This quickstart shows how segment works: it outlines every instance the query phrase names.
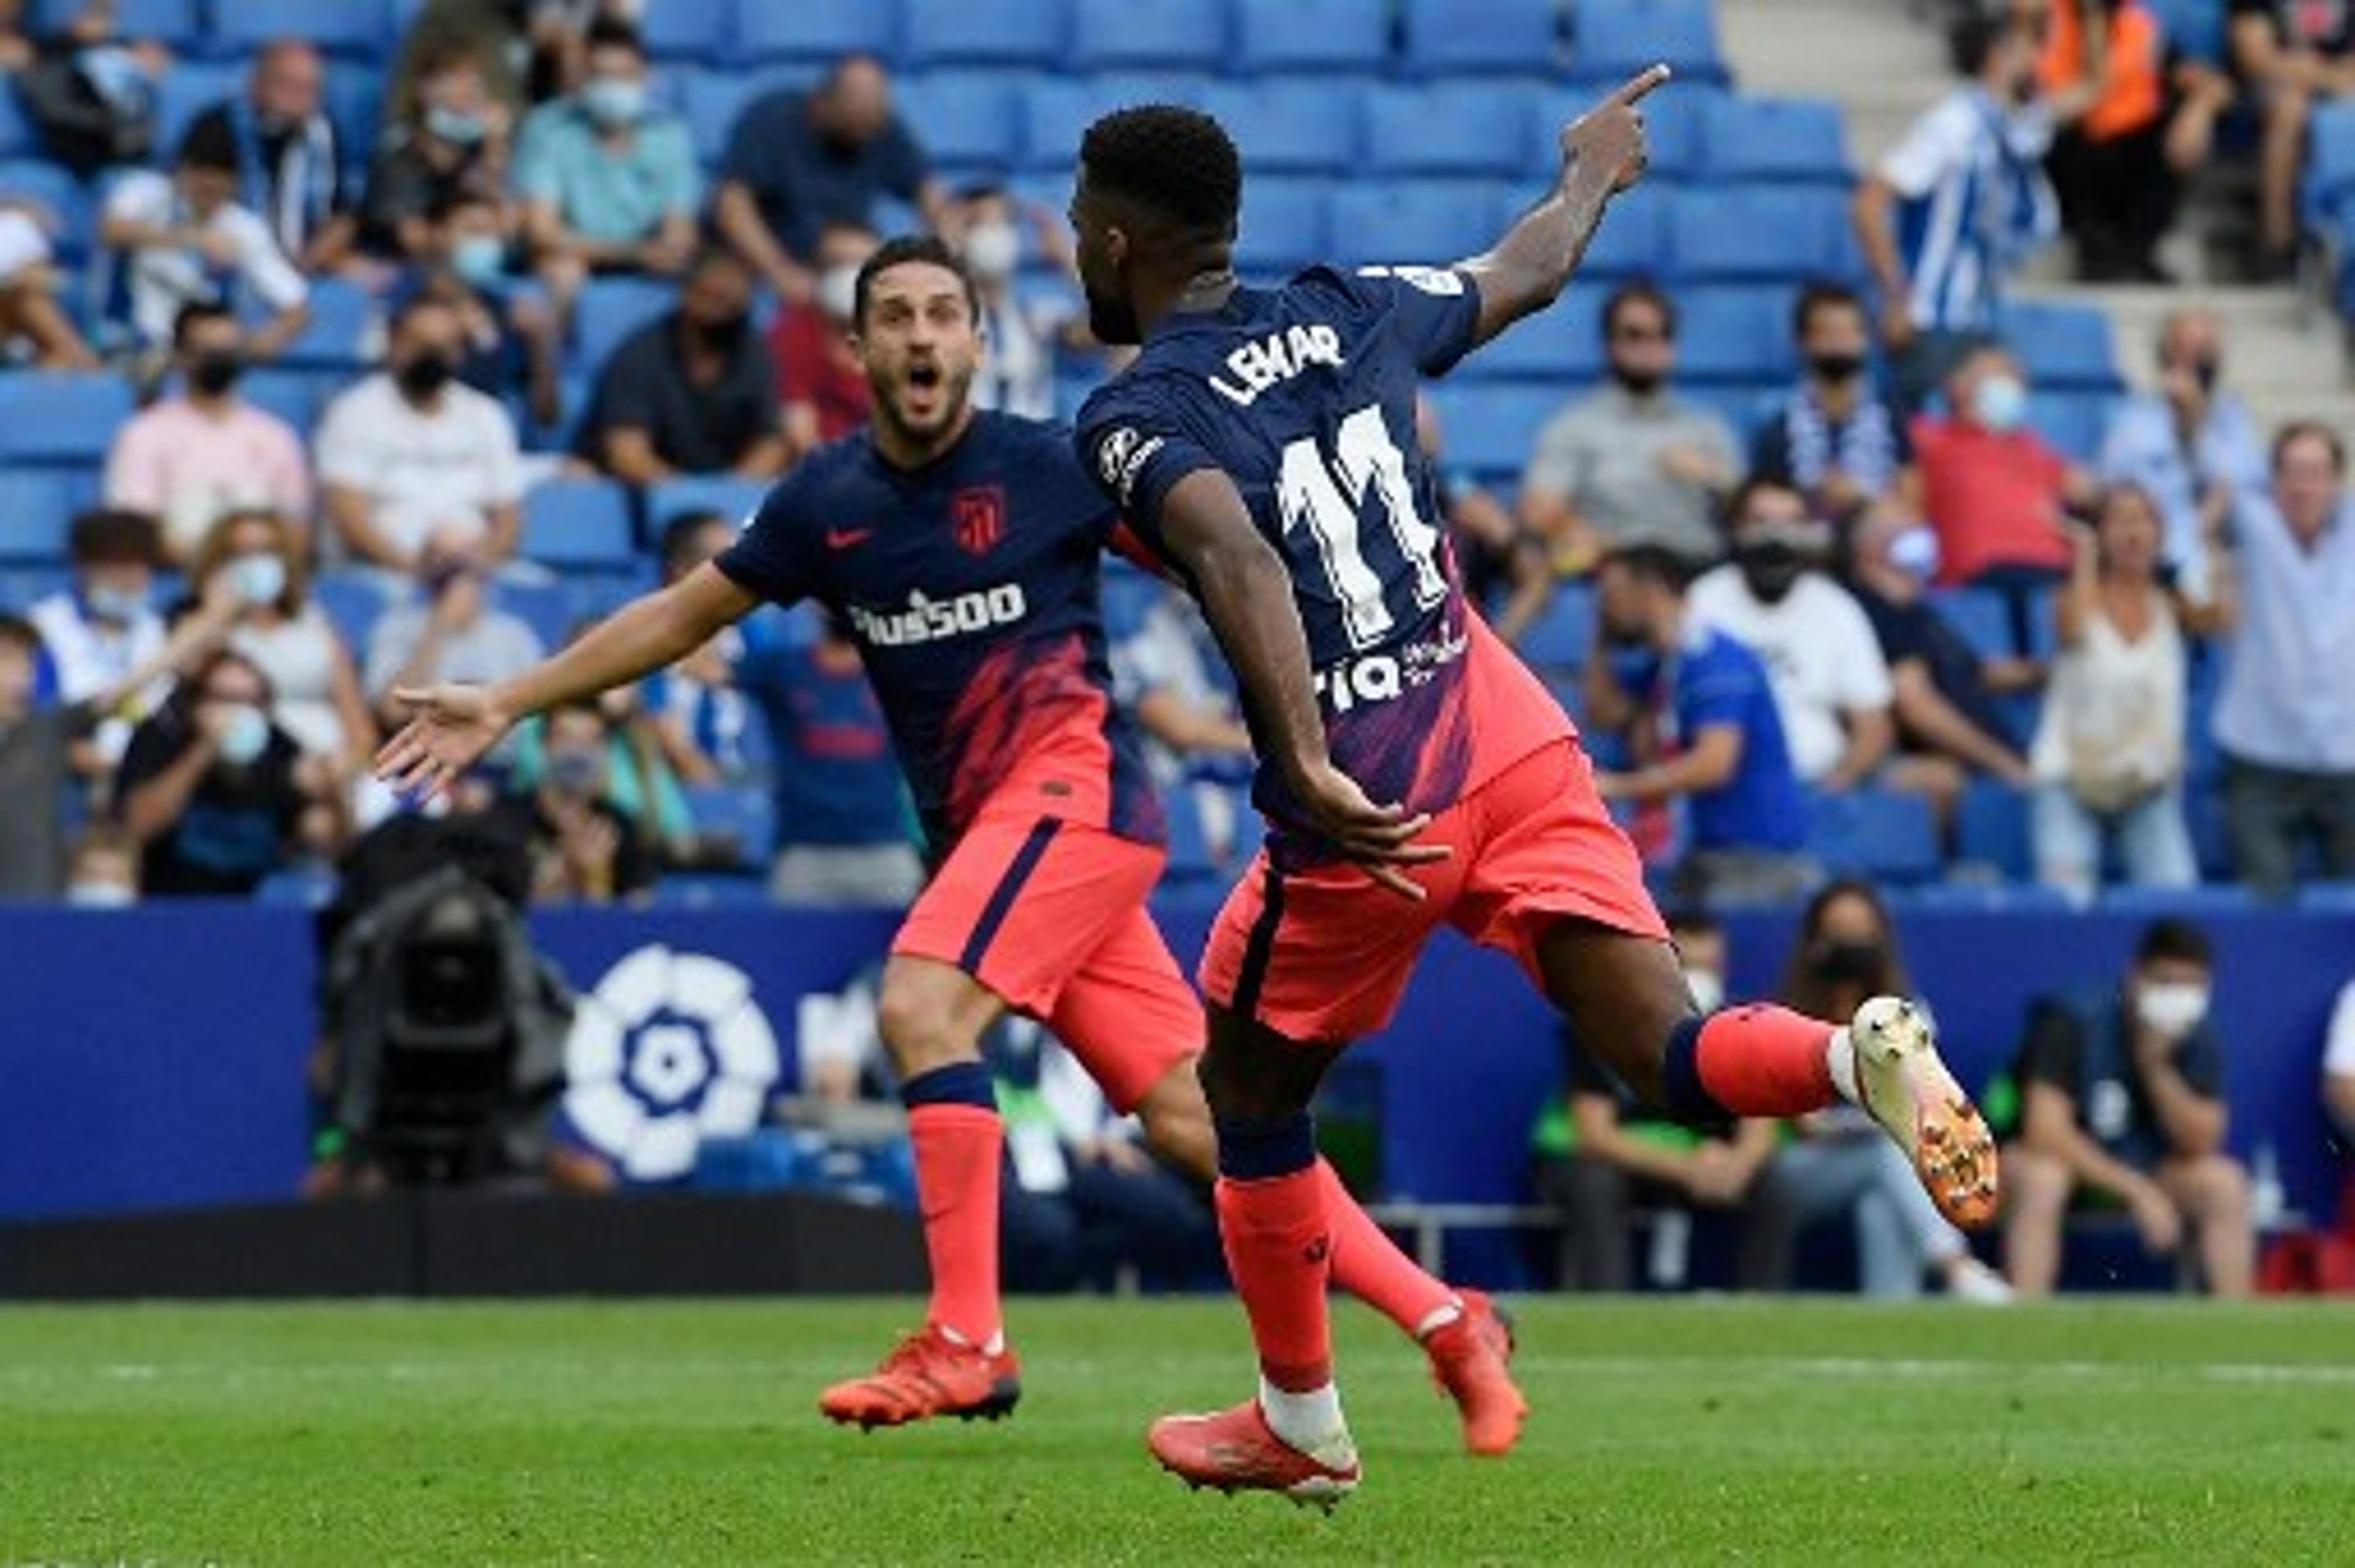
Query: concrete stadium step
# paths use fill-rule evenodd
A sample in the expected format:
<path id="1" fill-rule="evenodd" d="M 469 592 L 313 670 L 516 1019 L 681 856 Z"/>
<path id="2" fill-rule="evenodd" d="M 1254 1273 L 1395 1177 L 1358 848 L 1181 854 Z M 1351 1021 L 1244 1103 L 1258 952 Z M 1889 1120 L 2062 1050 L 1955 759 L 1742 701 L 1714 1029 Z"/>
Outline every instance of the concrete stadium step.
<path id="1" fill-rule="evenodd" d="M 2130 382 L 2141 387 L 2149 383 L 2153 347 L 2160 322 L 2169 311 L 2196 304 L 2215 313 L 2222 322 L 2230 359 L 2227 378 L 2266 427 L 2290 417 L 2344 419 L 2355 407 L 2355 395 L 2345 389 L 2340 326 L 2325 309 L 2285 288 L 2213 285 L 2197 288 L 2038 286 L 2019 291 L 2021 296 L 2096 305 L 2111 316 L 2120 366 Z"/>
<path id="2" fill-rule="evenodd" d="M 1747 91 L 1834 98 L 1848 114 L 1850 155 L 1859 167 L 1868 166 L 1890 147 L 1919 112 L 1950 86 L 1944 44 L 1936 31 L 1886 0 L 1719 0 L 1722 40 L 1737 80 Z"/>

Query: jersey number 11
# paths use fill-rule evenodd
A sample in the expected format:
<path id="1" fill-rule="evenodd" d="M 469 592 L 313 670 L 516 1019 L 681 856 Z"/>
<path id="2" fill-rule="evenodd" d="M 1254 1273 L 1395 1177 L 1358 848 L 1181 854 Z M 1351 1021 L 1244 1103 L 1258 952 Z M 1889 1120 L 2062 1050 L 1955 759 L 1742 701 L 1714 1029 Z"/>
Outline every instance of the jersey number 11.
<path id="1" fill-rule="evenodd" d="M 1285 535 L 1305 525 L 1316 543 L 1326 575 L 1341 607 L 1351 647 L 1361 650 L 1377 643 L 1394 624 L 1382 580 L 1365 557 L 1360 541 L 1360 517 L 1369 489 L 1378 489 L 1391 531 L 1415 577 L 1414 592 L 1417 606 L 1427 609 L 1444 600 L 1447 586 L 1436 560 L 1441 535 L 1417 511 L 1403 457 L 1391 439 L 1378 405 L 1367 405 L 1343 420 L 1330 460 L 1312 437 L 1295 441 L 1284 449 L 1277 495 Z"/>

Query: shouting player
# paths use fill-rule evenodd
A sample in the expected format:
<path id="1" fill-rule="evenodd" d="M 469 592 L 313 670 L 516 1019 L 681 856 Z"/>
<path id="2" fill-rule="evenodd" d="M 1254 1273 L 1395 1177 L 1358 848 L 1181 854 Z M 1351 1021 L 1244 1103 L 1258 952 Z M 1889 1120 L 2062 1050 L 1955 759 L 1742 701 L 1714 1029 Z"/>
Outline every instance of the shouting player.
<path id="1" fill-rule="evenodd" d="M 380 752 L 378 773 L 410 791 L 443 789 L 523 717 L 638 677 L 686 656 L 762 603 L 815 599 L 839 613 L 856 637 L 922 810 L 937 869 L 895 939 L 879 995 L 879 1028 L 903 1083 L 933 1287 L 927 1320 L 870 1374 L 826 1390 L 820 1407 L 833 1420 L 873 1427 L 936 1417 L 1004 1414 L 1019 1396 L 1018 1363 L 1003 1335 L 997 1276 L 1002 1128 L 978 1040 L 1007 1008 L 1041 1019 L 1070 1047 L 1120 1110 L 1138 1113 L 1156 1148 L 1207 1182 L 1216 1175 L 1209 1121 L 1195 1064 L 1205 1039 L 1202 1011 L 1145 908 L 1164 867 L 1163 820 L 1129 723 L 1113 705 L 1098 596 L 1101 554 L 1117 517 L 1077 468 L 1067 432 L 969 405 L 980 347 L 974 283 L 955 254 L 928 237 L 887 243 L 858 275 L 856 343 L 875 395 L 872 426 L 816 453 L 773 489 L 735 544 L 713 563 L 622 610 L 543 665 L 488 689 L 449 685 L 396 694 L 417 716 Z M 1315 1170 L 1331 1213 L 1332 1278 L 1419 1338 L 1476 1453 L 1503 1453 L 1514 1444 L 1526 1408 L 1508 1372 L 1508 1328 L 1479 1293 L 1455 1294 L 1406 1260 L 1320 1163 Z"/>
<path id="2" fill-rule="evenodd" d="M 1231 267 L 1242 187 L 1236 149 L 1213 118 L 1156 105 L 1111 113 L 1085 133 L 1071 213 L 1092 329 L 1105 342 L 1143 345 L 1132 367 L 1091 397 L 1080 418 L 1081 459 L 1197 596 L 1241 681 L 1262 764 L 1254 795 L 1272 829 L 1263 853 L 1228 901 L 1200 965 L 1211 1029 L 1200 1072 L 1217 1125 L 1221 1235 L 1260 1355 L 1259 1396 L 1221 1414 L 1165 1418 L 1149 1436 L 1160 1463 L 1197 1485 L 1276 1490 L 1327 1504 L 1356 1487 L 1360 1470 L 1334 1382 L 1324 1285 L 1336 1221 L 1319 1175 L 1308 1106 L 1319 1079 L 1343 1046 L 1390 1020 L 1421 945 L 1442 922 L 1514 956 L 1592 1050 L 1655 1104 L 1685 1120 L 1796 1115 L 1847 1098 L 1861 1104 L 1904 1148 L 1943 1211 L 1968 1225 L 1987 1222 L 1997 1196 L 1993 1143 L 1937 1054 L 1925 1019 L 1905 1002 L 1876 997 L 1842 1028 L 1767 1006 L 1697 1013 L 1629 843 L 1607 817 L 1569 720 L 1465 603 L 1439 528 L 1431 475 L 1413 441 L 1416 384 L 1559 295 L 1614 195 L 1640 178 L 1646 152 L 1638 102 L 1668 76 L 1655 66 L 1564 130 L 1559 183 L 1486 254 L 1447 268 L 1312 269 L 1272 292 L 1240 286 Z"/>

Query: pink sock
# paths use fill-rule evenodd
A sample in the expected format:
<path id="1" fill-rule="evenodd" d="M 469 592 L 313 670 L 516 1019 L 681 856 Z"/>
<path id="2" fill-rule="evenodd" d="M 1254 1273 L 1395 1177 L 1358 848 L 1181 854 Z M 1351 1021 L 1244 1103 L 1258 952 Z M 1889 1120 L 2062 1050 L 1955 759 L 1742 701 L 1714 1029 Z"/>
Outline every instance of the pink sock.
<path id="1" fill-rule="evenodd" d="M 1280 1177 L 1241 1180 L 1221 1178 L 1215 1189 L 1215 1204 L 1229 1266 L 1250 1320 L 1264 1379 L 1280 1391 L 1304 1392 L 1323 1388 L 1332 1381 L 1332 1358 L 1326 1292 L 1333 1239 L 1327 1221 L 1325 1179 L 1314 1167 Z"/>
<path id="2" fill-rule="evenodd" d="M 1331 1234 L 1330 1276 L 1333 1286 L 1353 1295 L 1413 1336 L 1441 1309 L 1456 1304 L 1455 1295 L 1446 1285 L 1421 1270 L 1370 1218 L 1348 1192 L 1328 1163 L 1320 1159 L 1316 1169 L 1323 1187 L 1327 1221 Z"/>
<path id="3" fill-rule="evenodd" d="M 975 1346 L 984 1346 L 999 1334 L 1002 1322 L 998 1273 L 998 1226 L 1003 1123 L 996 1111 L 961 1104 L 929 1104 L 911 1108 L 909 1120 L 932 1287 L 928 1321 L 951 1329 Z"/>

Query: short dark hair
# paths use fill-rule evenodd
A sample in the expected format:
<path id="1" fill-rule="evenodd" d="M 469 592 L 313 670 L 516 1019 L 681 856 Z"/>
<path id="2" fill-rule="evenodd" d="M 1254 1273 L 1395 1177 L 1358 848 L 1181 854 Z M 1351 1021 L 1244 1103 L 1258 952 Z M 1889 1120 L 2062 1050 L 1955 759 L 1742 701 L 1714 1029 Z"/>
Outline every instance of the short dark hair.
<path id="1" fill-rule="evenodd" d="M 1792 329 L 1795 337 L 1804 336 L 1817 311 L 1835 308 L 1849 309 L 1863 315 L 1866 307 L 1862 296 L 1850 286 L 1827 280 L 1813 280 L 1804 285 L 1794 304 Z"/>
<path id="2" fill-rule="evenodd" d="M 218 320 L 236 321 L 235 313 L 226 304 L 216 300 L 199 299 L 184 304 L 175 315 L 172 332 L 172 342 L 176 347 L 184 346 L 193 328 L 205 322 Z"/>
<path id="3" fill-rule="evenodd" d="M 1984 70 L 1998 44 L 2003 40 L 2012 25 L 2007 16 L 1991 11 L 1965 15 L 1953 23 L 1948 33 L 1949 56 L 1953 69 L 1962 77 L 1977 77 Z"/>
<path id="4" fill-rule="evenodd" d="M 86 511 L 74 517 L 69 530 L 69 555 L 76 562 L 133 562 L 154 566 L 161 557 L 161 532 L 156 519 L 148 514 L 129 509 L 102 507 Z"/>
<path id="5" fill-rule="evenodd" d="M 684 558 L 689 542 L 698 532 L 715 524 L 725 526 L 729 520 L 721 512 L 709 508 L 694 508 L 675 514 L 663 525 L 658 541 L 659 558 L 663 567 L 669 568 Z"/>
<path id="6" fill-rule="evenodd" d="M 2168 961 L 2189 963 L 2204 969 L 2213 969 L 2213 950 L 2210 939 L 2200 927 L 2180 917 L 2165 917 L 2154 921 L 2143 930 L 2136 949 L 2135 961 L 2137 967 Z"/>
<path id="7" fill-rule="evenodd" d="M 30 659 L 37 661 L 40 658 L 45 645 L 37 630 L 30 621 L 12 613 L 0 610 L 0 647 L 14 646 Z"/>
<path id="8" fill-rule="evenodd" d="M 977 323 L 980 313 L 977 291 L 970 270 L 960 254 L 939 236 L 927 233 L 896 236 L 885 241 L 860 267 L 855 282 L 853 325 L 864 326 L 872 284 L 884 271 L 901 264 L 922 263 L 940 267 L 953 273 L 958 279 L 971 313 Z"/>
<path id="9" fill-rule="evenodd" d="M 228 119 L 201 117 L 192 123 L 177 146 L 175 162 L 177 168 L 197 168 L 234 175 L 240 173 L 241 162 L 235 131 Z"/>
<path id="10" fill-rule="evenodd" d="M 1678 313 L 1673 301 L 1660 286 L 1647 279 L 1637 279 L 1620 284 L 1607 295 L 1601 310 L 1600 321 L 1603 333 L 1606 340 L 1613 331 L 1622 312 L 1631 305 L 1648 305 L 1659 314 L 1668 336 L 1672 339 L 1678 335 Z"/>
<path id="11" fill-rule="evenodd" d="M 1166 102 L 1121 109 L 1096 120 L 1083 134 L 1080 157 L 1091 186 L 1137 204 L 1154 216 L 1195 233 L 1231 239 L 1236 231 L 1241 201 L 1242 171 L 1237 146 L 1217 119 L 1198 110 Z"/>
<path id="12" fill-rule="evenodd" d="M 1795 482 L 1768 474 L 1753 474 L 1744 477 L 1728 496 L 1724 504 L 1721 518 L 1724 527 L 1730 531 L 1736 527 L 1752 500 L 1763 493 L 1778 492 L 1806 500 L 1806 494 Z"/>
<path id="13" fill-rule="evenodd" d="M 2343 475 L 2347 469 L 2347 449 L 2343 440 L 2330 425 L 2316 420 L 2296 420 L 2285 424 L 2275 436 L 2270 455 L 2270 466 L 2277 471 L 2288 447 L 2296 442 L 2308 438 L 2322 441 L 2329 453 L 2334 472 Z"/>
<path id="14" fill-rule="evenodd" d="M 1676 551 L 1660 543 L 1638 541 L 1613 549 L 1604 556 L 1596 570 L 1614 568 L 1627 571 L 1632 576 L 1669 589 L 1681 596 L 1689 588 L 1696 573 L 1692 564 Z"/>
<path id="15" fill-rule="evenodd" d="M 592 51 L 602 48 L 624 49 L 643 59 L 646 56 L 645 44 L 638 27 L 624 19 L 610 15 L 599 15 L 584 34 L 584 51 Z"/>

